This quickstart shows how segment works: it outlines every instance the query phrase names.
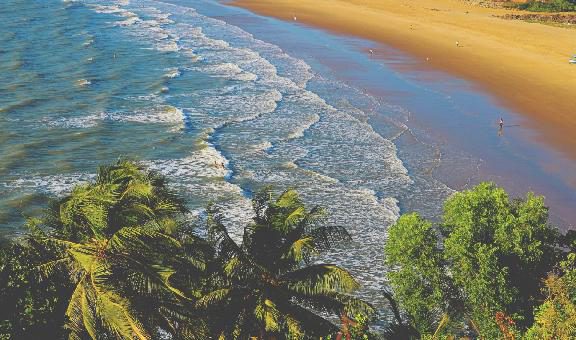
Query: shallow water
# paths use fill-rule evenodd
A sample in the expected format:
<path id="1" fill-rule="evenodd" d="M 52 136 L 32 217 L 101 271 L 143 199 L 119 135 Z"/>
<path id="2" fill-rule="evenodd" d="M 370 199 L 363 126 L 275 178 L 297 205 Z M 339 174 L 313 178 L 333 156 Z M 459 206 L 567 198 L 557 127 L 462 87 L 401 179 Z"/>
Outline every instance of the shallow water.
<path id="1" fill-rule="evenodd" d="M 382 252 L 387 227 L 404 211 L 417 210 L 429 218 L 438 216 L 441 202 L 454 191 L 444 184 L 452 180 L 457 188 L 479 179 L 486 157 L 475 156 L 471 149 L 453 147 L 426 129 L 426 125 L 415 117 L 417 112 L 440 112 L 431 105 L 447 105 L 438 98 L 446 86 L 436 90 L 433 83 L 401 77 L 393 66 L 366 56 L 362 49 L 369 43 L 358 39 L 335 37 L 321 31 L 256 16 L 248 12 L 209 1 L 193 0 L 180 1 L 124 0 L 113 1 L 7 0 L 0 12 L 0 69 L 3 75 L 0 84 L 0 231 L 12 235 L 20 233 L 22 219 L 44 205 L 46 195 L 60 195 L 76 183 L 93 178 L 97 164 L 108 163 L 122 156 L 138 159 L 168 176 L 174 186 L 188 196 L 190 208 L 198 214 L 209 201 L 218 200 L 226 213 L 228 225 L 237 239 L 250 216 L 250 192 L 268 183 L 278 188 L 297 187 L 307 203 L 324 205 L 330 211 L 329 223 L 347 226 L 356 242 L 334 250 L 325 258 L 348 268 L 364 283 L 360 295 L 384 309 L 385 304 L 379 291 L 384 286 Z M 388 64 L 409 59 L 387 57 Z M 420 97 L 420 93 L 437 93 L 427 97 Z M 419 101 L 411 100 L 410 95 L 418 95 Z M 424 108 L 410 107 L 424 102 Z M 382 322 L 389 316 L 383 311 Z"/>

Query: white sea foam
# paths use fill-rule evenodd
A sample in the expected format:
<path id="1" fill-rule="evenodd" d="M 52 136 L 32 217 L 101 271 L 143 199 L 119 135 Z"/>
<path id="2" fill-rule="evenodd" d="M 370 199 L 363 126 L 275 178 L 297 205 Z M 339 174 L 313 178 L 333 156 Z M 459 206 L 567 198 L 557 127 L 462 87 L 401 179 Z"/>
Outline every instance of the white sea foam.
<path id="1" fill-rule="evenodd" d="M 180 191 L 201 198 L 207 203 L 212 201 L 217 203 L 223 213 L 223 222 L 228 228 L 231 235 L 237 242 L 241 242 L 243 226 L 250 222 L 253 216 L 250 201 L 245 198 L 240 187 L 223 180 L 229 175 L 228 162 L 210 143 L 202 142 L 201 147 L 196 150 L 188 157 L 181 159 L 157 160 L 145 162 L 150 169 L 158 171 L 172 180 Z M 198 209 L 197 214 L 201 214 L 202 209 Z"/>
<path id="2" fill-rule="evenodd" d="M 164 43 L 160 43 L 156 45 L 156 49 L 160 51 L 167 52 L 177 52 L 179 49 L 178 43 L 175 41 L 168 41 Z"/>
<path id="3" fill-rule="evenodd" d="M 107 118 L 109 116 L 105 113 L 97 113 L 84 116 L 76 117 L 60 117 L 55 119 L 45 118 L 41 119 L 41 123 L 45 126 L 53 128 L 55 127 L 60 128 L 90 128 L 95 126 L 101 121 Z"/>
<path id="4" fill-rule="evenodd" d="M 184 114 L 182 110 L 176 107 L 168 105 L 156 105 L 146 109 L 129 111 L 104 112 L 74 117 L 44 118 L 40 121 L 44 126 L 60 128 L 91 128 L 103 121 L 111 121 L 133 123 L 160 124 L 165 124 L 170 125 L 172 131 L 178 131 L 183 127 L 184 119 Z"/>
<path id="5" fill-rule="evenodd" d="M 166 72 L 164 76 L 167 78 L 176 78 L 180 76 L 181 74 L 180 70 L 177 68 L 169 68 L 164 70 L 166 71 Z"/>
<path id="6" fill-rule="evenodd" d="M 201 70 L 204 72 L 216 77 L 224 77 L 232 79 L 248 81 L 253 81 L 257 79 L 256 75 L 249 72 L 246 72 L 237 65 L 233 63 L 224 63 L 222 64 L 212 65 L 196 68 Z"/>
<path id="7" fill-rule="evenodd" d="M 309 129 L 320 120 L 320 116 L 316 114 L 314 114 L 308 119 L 300 126 L 299 126 L 292 132 L 288 135 L 288 139 L 291 139 L 300 138 L 304 136 L 304 132 Z"/>
<path id="8" fill-rule="evenodd" d="M 272 148 L 273 147 L 272 143 L 268 141 L 264 141 L 264 142 L 257 144 L 252 147 L 255 151 L 260 152 L 265 152 Z"/>
<path id="9" fill-rule="evenodd" d="M 110 114 L 110 119 L 120 121 L 128 122 L 151 123 L 180 124 L 183 122 L 184 116 L 182 110 L 176 107 L 168 105 L 162 105 L 143 110 L 129 112 L 121 114 L 116 113 L 114 114 Z"/>
<path id="10" fill-rule="evenodd" d="M 128 17 L 128 18 L 122 21 L 119 21 L 115 22 L 115 25 L 120 26 L 131 26 L 135 24 L 141 20 L 138 17 L 134 16 L 130 17 Z"/>
<path id="11" fill-rule="evenodd" d="M 119 7 L 115 5 L 110 6 L 102 5 L 89 5 L 94 11 L 98 13 L 109 14 L 114 14 L 123 12 L 123 10 Z"/>
<path id="12" fill-rule="evenodd" d="M 85 183 L 95 178 L 95 174 L 90 174 L 76 173 L 78 174 L 54 175 L 48 175 L 44 176 L 36 175 L 35 176 L 23 175 L 16 180 L 9 182 L 3 184 L 8 190 L 31 191 L 41 192 L 52 195 L 60 196 L 68 193 L 71 191 L 72 187 L 78 184 Z"/>

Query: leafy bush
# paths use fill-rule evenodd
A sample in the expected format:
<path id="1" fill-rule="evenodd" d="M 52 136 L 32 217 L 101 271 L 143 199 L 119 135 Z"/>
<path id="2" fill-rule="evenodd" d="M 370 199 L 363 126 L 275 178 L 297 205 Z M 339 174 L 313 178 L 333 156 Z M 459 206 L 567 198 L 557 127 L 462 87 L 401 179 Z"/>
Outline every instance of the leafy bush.
<path id="1" fill-rule="evenodd" d="M 490 183 L 484 183 L 471 190 L 457 193 L 445 203 L 442 223 L 435 225 L 414 214 L 403 215 L 389 230 L 389 238 L 385 246 L 386 263 L 390 269 L 387 275 L 399 305 L 409 316 L 409 322 L 424 336 L 433 335 L 479 336 L 490 339 L 501 338 L 503 334 L 517 334 L 518 330 L 524 330 L 533 324 L 533 310 L 544 297 L 542 293 L 542 281 L 562 257 L 564 248 L 560 247 L 561 235 L 547 223 L 548 211 L 542 198 L 529 194 L 523 199 L 510 200 L 505 191 Z"/>
<path id="2" fill-rule="evenodd" d="M 518 8 L 523 10 L 537 12 L 567 12 L 576 11 L 576 0 L 560 0 L 542 1 L 538 1 L 532 0 L 525 3 L 518 5 Z"/>

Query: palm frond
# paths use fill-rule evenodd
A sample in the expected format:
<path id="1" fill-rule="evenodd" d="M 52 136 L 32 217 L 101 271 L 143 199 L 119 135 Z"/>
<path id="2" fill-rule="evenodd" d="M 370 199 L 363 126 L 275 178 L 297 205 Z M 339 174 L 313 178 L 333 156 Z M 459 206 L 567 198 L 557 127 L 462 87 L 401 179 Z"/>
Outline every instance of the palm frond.
<path id="1" fill-rule="evenodd" d="M 282 208 L 293 207 L 302 205 L 301 204 L 301 202 L 299 198 L 299 195 L 296 190 L 292 189 L 287 189 L 289 190 L 284 191 L 276 200 L 274 203 L 275 206 Z"/>
<path id="2" fill-rule="evenodd" d="M 375 309 L 371 304 L 350 295 L 334 292 L 331 293 L 311 295 L 307 294 L 295 294 L 294 299 L 301 306 L 317 311 L 328 313 L 339 316 L 343 313 L 352 318 L 358 315 L 362 315 L 366 317 L 370 317 L 374 315 Z"/>
<path id="3" fill-rule="evenodd" d="M 123 199 L 135 198 L 136 199 L 149 199 L 153 197 L 153 186 L 148 182 L 140 182 L 132 181 L 126 188 L 122 194 L 120 198 Z"/>
<path id="4" fill-rule="evenodd" d="M 98 254 L 99 250 L 91 244 L 84 245 L 79 245 L 68 249 L 68 252 L 74 260 L 76 264 L 80 266 L 85 272 L 92 272 L 94 263 L 98 260 Z"/>
<path id="5" fill-rule="evenodd" d="M 179 339 L 201 340 L 210 338 L 209 328 L 206 322 L 205 318 L 193 311 L 193 306 L 185 304 L 169 304 L 163 303 L 158 309 L 158 313 L 162 319 L 157 322 L 158 326 L 166 330 L 171 334 L 172 338 Z"/>
<path id="6" fill-rule="evenodd" d="M 39 238 L 46 237 L 46 233 L 42 230 L 40 226 L 41 226 L 43 222 L 42 219 L 36 218 L 27 218 L 26 220 L 25 227 L 28 231 L 28 236 L 31 237 Z"/>
<path id="7" fill-rule="evenodd" d="M 255 193 L 252 199 L 252 204 L 255 215 L 254 221 L 258 224 L 265 224 L 267 216 L 266 215 L 266 211 L 268 207 L 271 202 L 272 194 L 273 191 L 271 186 L 266 186 Z"/>
<path id="8" fill-rule="evenodd" d="M 321 221 L 326 218 L 327 213 L 325 209 L 319 206 L 314 206 L 305 216 L 305 217 L 301 222 L 300 224 L 304 231 L 308 232 L 313 228 Z"/>
<path id="9" fill-rule="evenodd" d="M 341 242 L 348 242 L 352 240 L 352 239 L 345 227 L 339 226 L 321 226 L 323 227 L 318 227 L 308 232 L 306 235 L 313 238 L 314 242 L 314 246 L 316 250 L 321 251 L 331 249 L 336 243 Z"/>
<path id="10" fill-rule="evenodd" d="M 328 336 L 337 332 L 340 329 L 334 324 L 313 312 L 301 306 L 286 301 L 282 302 L 279 301 L 277 305 L 278 310 L 285 316 L 288 330 L 291 328 L 290 323 L 294 328 L 297 324 L 305 333 L 304 338 L 315 338 Z"/>
<path id="11" fill-rule="evenodd" d="M 295 292 L 303 294 L 312 295 L 326 294 L 334 292 L 342 292 L 346 293 L 351 292 L 359 287 L 358 283 L 349 272 L 334 265 L 326 264 L 317 264 L 293 271 L 280 276 L 287 288 Z"/>
<path id="12" fill-rule="evenodd" d="M 286 315 L 285 318 L 288 331 L 288 335 L 289 339 L 300 339 L 304 337 L 304 331 L 301 324 L 298 320 L 294 318 L 290 315 Z"/>
<path id="13" fill-rule="evenodd" d="M 85 292 L 83 282 L 82 280 L 76 287 L 71 297 L 66 311 L 66 315 L 68 319 L 66 326 L 66 328 L 70 330 L 69 338 L 74 340 L 79 339 L 77 340 L 83 339 L 83 335 L 85 330 L 84 325 L 84 313 L 82 300 L 85 298 Z"/>
<path id="14" fill-rule="evenodd" d="M 234 242 L 228 233 L 227 229 L 221 222 L 221 218 L 217 209 L 210 207 L 208 209 L 209 214 L 208 221 L 208 230 L 209 238 L 216 251 L 219 258 L 226 263 L 234 258 L 238 258 L 238 266 L 242 266 L 243 271 L 246 273 L 253 272 L 263 273 L 267 271 L 263 267 L 259 265 L 245 252 Z"/>
<path id="15" fill-rule="evenodd" d="M 298 224 L 305 218 L 306 214 L 306 210 L 304 206 L 299 206 L 289 213 L 284 222 L 284 226 L 286 227 L 290 227 L 294 226 Z"/>
<path id="16" fill-rule="evenodd" d="M 247 318 L 245 312 L 240 312 L 234 323 L 232 330 L 232 334 L 231 334 L 233 339 L 243 339 L 242 335 L 244 334 L 244 328 L 245 330 L 244 323 L 245 323 Z"/>
<path id="17" fill-rule="evenodd" d="M 85 329 L 92 339 L 98 339 L 97 334 L 97 323 L 95 315 L 92 304 L 88 297 L 89 293 L 83 288 L 81 296 L 81 303 L 82 313 L 83 325 Z M 80 285 L 84 286 L 83 281 Z"/>
<path id="18" fill-rule="evenodd" d="M 205 309 L 221 303 L 228 298 L 231 292 L 231 288 L 224 288 L 222 289 L 218 289 L 203 295 L 196 303 L 196 308 Z"/>
<path id="19" fill-rule="evenodd" d="M 110 206 L 117 202 L 117 194 L 108 186 L 103 185 L 97 186 L 83 185 L 75 188 L 70 196 L 60 206 L 59 216 L 63 224 L 69 228 L 80 228 L 89 227 L 94 236 L 99 236 L 102 229 L 106 228 L 108 213 L 107 206 Z"/>
<path id="20" fill-rule="evenodd" d="M 150 223 L 143 227 L 138 226 L 122 228 L 112 235 L 108 244 L 108 249 L 120 252 L 134 252 L 138 253 L 158 251 L 162 249 L 168 249 L 181 248 L 182 246 L 180 242 L 175 238 L 162 232 L 157 224 Z"/>
<path id="21" fill-rule="evenodd" d="M 46 279 L 52 277 L 56 271 L 62 271 L 70 266 L 70 260 L 67 256 L 62 258 L 58 258 L 41 264 L 34 267 L 33 268 L 40 276 L 41 279 Z"/>
<path id="22" fill-rule="evenodd" d="M 172 215 L 174 214 L 186 212 L 186 210 L 180 202 L 175 201 L 173 199 L 169 200 L 159 200 L 161 201 L 155 203 L 154 207 L 154 211 L 155 209 L 157 215 Z"/>
<path id="23" fill-rule="evenodd" d="M 309 236 L 303 237 L 298 239 L 291 244 L 288 251 L 284 256 L 286 258 L 291 258 L 294 262 L 299 263 L 303 261 L 308 262 L 311 255 L 315 254 L 317 253 L 316 249 L 316 245 L 313 237 Z"/>
<path id="24" fill-rule="evenodd" d="M 262 322 L 266 331 L 273 332 L 280 330 L 280 313 L 276 307 L 276 304 L 272 300 L 268 299 L 262 299 L 257 305 L 254 311 L 254 314 L 258 320 Z"/>
<path id="25" fill-rule="evenodd" d="M 98 315 L 102 321 L 103 325 L 111 332 L 119 338 L 128 339 L 132 339 L 136 338 L 142 340 L 152 339 L 147 332 L 138 319 L 134 316 L 131 308 L 127 300 L 110 290 L 98 289 L 96 299 L 96 310 Z"/>

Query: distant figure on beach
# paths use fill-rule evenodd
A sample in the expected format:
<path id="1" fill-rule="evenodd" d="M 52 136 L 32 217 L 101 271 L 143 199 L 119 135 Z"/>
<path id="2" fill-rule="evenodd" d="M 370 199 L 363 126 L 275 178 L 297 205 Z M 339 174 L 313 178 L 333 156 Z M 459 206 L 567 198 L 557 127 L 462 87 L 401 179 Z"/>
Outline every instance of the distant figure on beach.
<path id="1" fill-rule="evenodd" d="M 502 116 L 499 121 L 499 125 L 498 136 L 502 136 L 503 134 L 503 130 L 504 122 Z"/>
<path id="2" fill-rule="evenodd" d="M 293 18 L 294 21 L 297 21 L 297 17 L 295 15 Z"/>
<path id="3" fill-rule="evenodd" d="M 370 54 L 374 54 L 374 51 L 371 49 L 369 49 L 369 52 Z"/>
<path id="4" fill-rule="evenodd" d="M 459 41 L 456 41 L 456 47 L 460 47 Z"/>

